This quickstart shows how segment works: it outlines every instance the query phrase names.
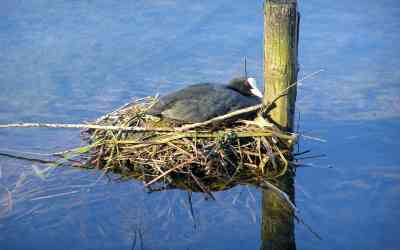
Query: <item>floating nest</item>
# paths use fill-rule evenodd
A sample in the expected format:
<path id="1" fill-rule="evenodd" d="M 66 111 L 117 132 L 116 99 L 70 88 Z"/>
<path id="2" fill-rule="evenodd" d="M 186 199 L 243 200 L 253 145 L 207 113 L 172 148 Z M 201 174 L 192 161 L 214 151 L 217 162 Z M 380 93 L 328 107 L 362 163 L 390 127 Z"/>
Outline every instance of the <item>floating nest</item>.
<path id="1" fill-rule="evenodd" d="M 260 126 L 256 121 L 246 121 L 235 119 L 235 114 L 217 118 L 203 123 L 179 126 L 148 115 L 145 112 L 157 101 L 155 97 L 147 97 L 126 105 L 100 118 L 91 124 L 102 126 L 113 126 L 114 129 L 91 129 L 85 131 L 91 144 L 90 162 L 91 166 L 108 171 L 116 172 L 127 178 L 133 178 L 143 181 L 146 187 L 155 189 L 180 188 L 196 191 L 207 192 L 227 189 L 237 184 L 257 183 L 260 178 L 269 179 L 281 176 L 290 170 L 289 163 L 292 159 L 291 149 L 296 142 L 297 135 L 283 132 L 273 126 Z M 254 113 L 262 107 L 249 108 Z M 115 130 L 115 126 L 120 127 L 120 130 Z"/>

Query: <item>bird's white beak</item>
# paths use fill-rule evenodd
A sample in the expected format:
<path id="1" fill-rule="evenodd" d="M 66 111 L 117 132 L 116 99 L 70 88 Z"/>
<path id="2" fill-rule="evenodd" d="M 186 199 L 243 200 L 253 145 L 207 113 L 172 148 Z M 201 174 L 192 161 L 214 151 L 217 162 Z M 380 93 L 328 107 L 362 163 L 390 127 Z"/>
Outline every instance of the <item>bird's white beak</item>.
<path id="1" fill-rule="evenodd" d="M 252 94 L 261 98 L 263 98 L 263 95 L 259 89 L 258 90 L 256 79 L 254 78 L 248 78 L 247 80 L 251 87 L 250 91 L 251 91 Z"/>

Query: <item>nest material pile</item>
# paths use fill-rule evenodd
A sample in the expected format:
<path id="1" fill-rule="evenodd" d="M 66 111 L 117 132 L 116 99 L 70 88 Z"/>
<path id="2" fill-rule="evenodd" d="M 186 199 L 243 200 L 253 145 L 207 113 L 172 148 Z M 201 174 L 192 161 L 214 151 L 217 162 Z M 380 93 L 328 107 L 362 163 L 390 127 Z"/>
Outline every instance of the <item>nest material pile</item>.
<path id="1" fill-rule="evenodd" d="M 142 180 L 146 186 L 157 183 L 169 188 L 174 187 L 206 192 L 226 189 L 240 183 L 248 183 L 260 178 L 278 177 L 286 173 L 291 156 L 290 149 L 296 141 L 296 135 L 280 131 L 273 127 L 261 127 L 254 124 L 239 122 L 221 122 L 217 124 L 213 123 L 205 126 L 194 126 L 175 128 L 156 118 L 146 115 L 146 111 L 155 103 L 156 98 L 148 97 L 124 106 L 98 119 L 93 124 L 105 126 L 114 126 L 136 128 L 131 131 L 121 130 L 92 130 L 88 131 L 93 148 L 90 163 L 98 168 L 119 173 L 127 177 L 131 177 Z"/>

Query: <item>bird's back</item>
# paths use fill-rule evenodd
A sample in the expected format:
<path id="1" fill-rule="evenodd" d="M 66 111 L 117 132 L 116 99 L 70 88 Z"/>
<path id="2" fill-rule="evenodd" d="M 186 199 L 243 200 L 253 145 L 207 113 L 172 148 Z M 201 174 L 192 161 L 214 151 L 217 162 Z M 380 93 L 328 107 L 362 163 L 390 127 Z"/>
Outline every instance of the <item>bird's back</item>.
<path id="1" fill-rule="evenodd" d="M 192 123 L 205 121 L 214 117 L 239 109 L 258 104 L 261 101 L 256 97 L 245 96 L 236 91 L 219 84 L 205 83 L 196 84 L 166 95 L 160 98 L 158 102 L 149 110 L 149 114 L 187 123 Z"/>

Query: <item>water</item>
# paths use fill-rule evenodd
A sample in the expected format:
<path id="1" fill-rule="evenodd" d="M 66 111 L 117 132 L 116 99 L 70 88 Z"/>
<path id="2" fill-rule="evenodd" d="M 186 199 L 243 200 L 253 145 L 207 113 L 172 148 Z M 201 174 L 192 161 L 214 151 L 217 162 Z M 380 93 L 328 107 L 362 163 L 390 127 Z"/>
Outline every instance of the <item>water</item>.
<path id="1" fill-rule="evenodd" d="M 158 0 L 150 1 L 21 1 L 3 0 L 0 15 L 0 123 L 41 121 L 56 122 L 79 122 L 93 119 L 137 97 L 166 92 L 192 82 L 208 80 L 223 82 L 243 72 L 242 58 L 247 55 L 249 72 L 262 81 L 262 1 L 246 1 L 240 4 L 225 0 L 200 2 Z M 300 3 L 302 17 L 300 47 L 301 78 L 322 68 L 322 73 L 300 86 L 297 107 L 300 114 L 300 130 L 309 135 L 327 139 L 325 143 L 305 139 L 301 141 L 301 149 L 311 149 L 314 154 L 328 154 L 326 158 L 305 160 L 316 168 L 299 168 L 296 179 L 296 201 L 302 217 L 323 239 L 318 241 L 301 223 L 296 225 L 296 243 L 298 249 L 399 249 L 397 222 L 400 217 L 400 157 L 398 153 L 400 120 L 400 75 L 397 69 L 400 65 L 400 51 L 397 44 L 400 38 L 400 5 L 397 0 L 339 2 L 304 1 Z M 71 168 L 54 169 L 39 175 L 34 169 L 46 169 L 42 164 L 0 157 L 0 249 L 131 249 L 136 238 L 135 249 L 258 249 L 261 245 L 261 194 L 259 189 L 239 187 L 215 194 L 217 201 L 206 201 L 200 193 L 192 196 L 194 213 L 190 213 L 187 193 L 178 190 L 147 194 L 140 183 L 111 181 L 96 171 L 84 171 Z M 37 129 L 22 130 L 4 129 L 0 131 L 0 148 L 42 153 L 58 151 L 81 145 L 78 131 Z"/>

